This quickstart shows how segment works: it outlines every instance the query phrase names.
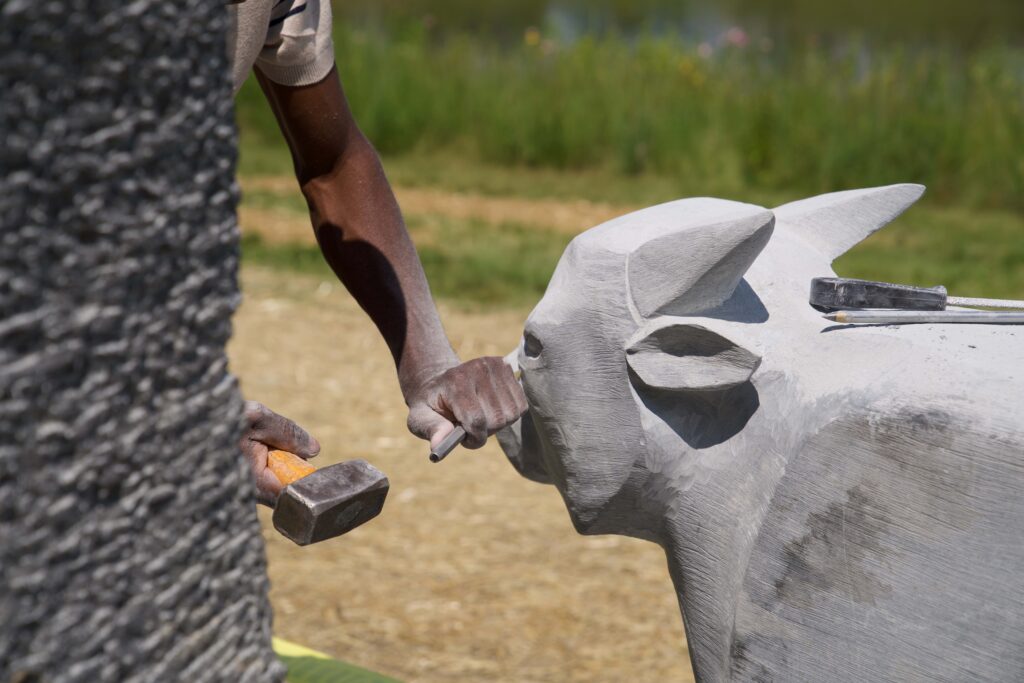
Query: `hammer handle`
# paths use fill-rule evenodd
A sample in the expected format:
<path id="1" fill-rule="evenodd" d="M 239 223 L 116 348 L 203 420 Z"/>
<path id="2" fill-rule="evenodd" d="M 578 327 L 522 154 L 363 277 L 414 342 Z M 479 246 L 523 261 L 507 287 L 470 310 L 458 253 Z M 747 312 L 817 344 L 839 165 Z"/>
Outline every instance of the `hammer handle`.
<path id="1" fill-rule="evenodd" d="M 286 486 L 314 472 L 316 468 L 305 460 L 289 452 L 281 450 L 273 450 L 268 453 L 267 466 L 282 484 Z"/>

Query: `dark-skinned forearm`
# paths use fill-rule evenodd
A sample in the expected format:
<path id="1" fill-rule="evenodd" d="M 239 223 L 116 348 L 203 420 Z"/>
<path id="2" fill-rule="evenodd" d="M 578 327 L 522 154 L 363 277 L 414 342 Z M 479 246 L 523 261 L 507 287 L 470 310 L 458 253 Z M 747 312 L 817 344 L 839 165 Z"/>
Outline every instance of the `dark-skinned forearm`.
<path id="1" fill-rule="evenodd" d="M 352 141 L 333 172 L 306 180 L 301 187 L 308 202 L 317 240 L 329 265 L 378 327 L 394 357 L 403 393 L 407 393 L 425 380 L 457 362 L 442 327 L 422 267 L 376 153 L 366 139 Z"/>
<path id="2" fill-rule="evenodd" d="M 354 123 L 335 70 L 314 86 L 290 87 L 272 83 L 257 72 L 260 83 L 278 119 L 294 159 L 297 178 L 308 202 L 316 238 L 329 265 L 379 328 L 394 357 L 403 394 L 408 397 L 423 381 L 457 363 L 436 311 L 423 270 L 375 150 Z"/>

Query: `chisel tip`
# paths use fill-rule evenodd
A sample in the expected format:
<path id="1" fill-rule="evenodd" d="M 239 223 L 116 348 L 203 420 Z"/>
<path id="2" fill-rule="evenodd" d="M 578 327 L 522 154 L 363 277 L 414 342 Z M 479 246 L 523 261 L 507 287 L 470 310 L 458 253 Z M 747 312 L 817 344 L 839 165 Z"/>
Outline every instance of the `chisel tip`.
<path id="1" fill-rule="evenodd" d="M 440 442 L 436 448 L 432 448 L 429 455 L 430 462 L 435 463 L 439 462 L 445 458 L 452 450 L 462 442 L 466 435 L 465 430 L 460 426 L 456 426 L 453 431 Z"/>

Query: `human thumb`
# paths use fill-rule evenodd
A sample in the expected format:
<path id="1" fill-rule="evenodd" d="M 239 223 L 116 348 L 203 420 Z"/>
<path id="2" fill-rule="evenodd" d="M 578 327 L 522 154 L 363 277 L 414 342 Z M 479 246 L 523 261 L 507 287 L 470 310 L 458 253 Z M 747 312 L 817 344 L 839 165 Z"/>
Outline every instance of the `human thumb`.
<path id="1" fill-rule="evenodd" d="M 407 423 L 409 430 L 418 437 L 429 441 L 432 448 L 436 446 L 455 429 L 454 424 L 443 416 L 432 409 L 426 403 L 417 403 L 410 408 Z"/>

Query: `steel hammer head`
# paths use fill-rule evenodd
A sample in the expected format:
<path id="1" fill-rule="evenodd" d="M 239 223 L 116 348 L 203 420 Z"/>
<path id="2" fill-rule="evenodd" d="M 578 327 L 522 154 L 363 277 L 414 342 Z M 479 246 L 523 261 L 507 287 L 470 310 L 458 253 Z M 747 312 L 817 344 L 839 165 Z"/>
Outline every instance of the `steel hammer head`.
<path id="1" fill-rule="evenodd" d="M 380 513 L 389 489 L 389 481 L 382 472 L 363 460 L 358 459 L 324 467 L 291 482 L 283 491 L 277 501 L 272 518 L 275 528 L 298 545 L 308 545 L 343 534 L 368 521 Z"/>

